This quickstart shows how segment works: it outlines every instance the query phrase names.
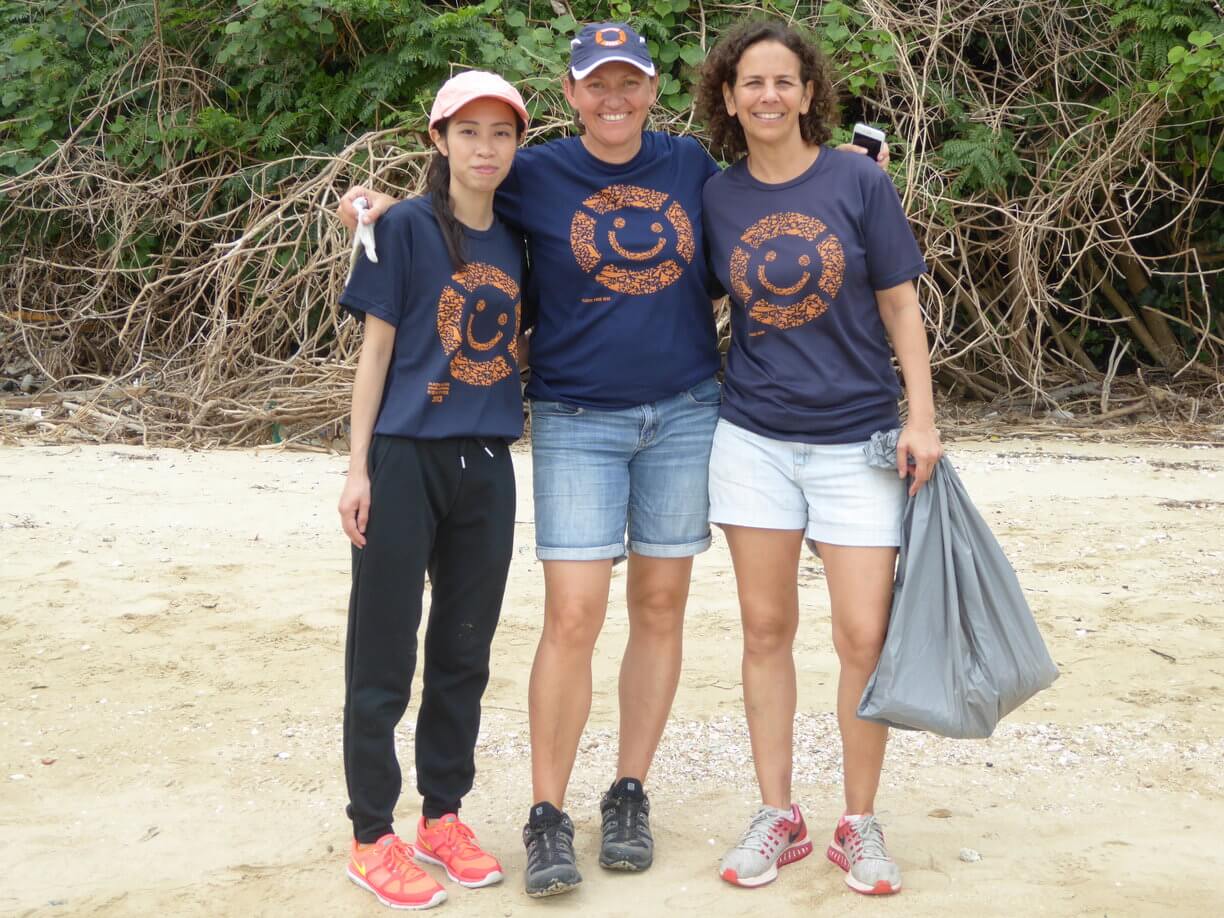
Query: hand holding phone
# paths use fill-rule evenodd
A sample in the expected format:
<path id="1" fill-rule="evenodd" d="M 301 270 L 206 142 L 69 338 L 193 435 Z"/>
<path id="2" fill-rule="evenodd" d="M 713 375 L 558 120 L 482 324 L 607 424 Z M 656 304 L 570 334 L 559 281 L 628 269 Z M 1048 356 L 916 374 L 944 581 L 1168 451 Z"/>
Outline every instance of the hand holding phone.
<path id="1" fill-rule="evenodd" d="M 872 161 L 877 161 L 885 138 L 884 132 L 863 123 L 855 123 L 853 130 L 852 144 L 865 148 Z"/>

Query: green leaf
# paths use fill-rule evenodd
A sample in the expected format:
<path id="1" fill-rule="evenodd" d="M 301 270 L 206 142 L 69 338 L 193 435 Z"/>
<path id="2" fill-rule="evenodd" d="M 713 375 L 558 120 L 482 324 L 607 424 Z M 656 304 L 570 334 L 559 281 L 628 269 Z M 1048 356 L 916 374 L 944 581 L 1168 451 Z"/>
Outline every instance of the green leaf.
<path id="1" fill-rule="evenodd" d="M 573 16 L 568 13 L 553 20 L 552 25 L 555 30 L 564 33 L 573 33 L 577 31 L 577 22 Z"/>
<path id="2" fill-rule="evenodd" d="M 527 16 L 520 10 L 516 9 L 508 12 L 505 18 L 506 24 L 512 28 L 519 29 L 525 27 L 527 20 Z"/>
<path id="3" fill-rule="evenodd" d="M 679 54 L 683 61 L 691 66 L 698 66 L 704 59 L 705 53 L 699 45 L 686 45 L 680 49 Z"/>
<path id="4" fill-rule="evenodd" d="M 837 23 L 824 28 L 824 36 L 828 41 L 836 43 L 849 37 L 850 33 L 850 29 L 841 23 Z"/>

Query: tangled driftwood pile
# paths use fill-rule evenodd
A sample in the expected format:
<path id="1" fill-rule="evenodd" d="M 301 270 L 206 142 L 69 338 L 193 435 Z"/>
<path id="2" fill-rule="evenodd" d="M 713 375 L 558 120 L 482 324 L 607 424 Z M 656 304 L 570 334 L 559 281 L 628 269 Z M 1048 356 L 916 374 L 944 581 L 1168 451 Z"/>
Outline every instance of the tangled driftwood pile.
<path id="1" fill-rule="evenodd" d="M 1107 420 L 1150 412 L 1187 423 L 1218 421 L 1224 400 L 1218 276 L 1224 267 L 1219 238 L 1199 230 L 1222 192 L 1203 168 L 1187 179 L 1159 136 L 1174 103 L 1158 93 L 1121 98 L 1109 105 L 1085 104 L 1085 59 L 1125 76 L 1138 66 L 1120 56 L 1100 4 L 1054 0 L 904 4 L 868 0 L 873 27 L 896 35 L 900 75 L 865 103 L 867 118 L 890 125 L 898 144 L 898 182 L 933 271 L 921 290 L 943 388 L 1039 416 Z M 236 154 L 211 154 L 139 180 L 101 154 L 106 124 L 124 114 L 136 87 L 156 86 L 161 118 L 210 106 L 210 75 L 161 48 L 98 96 L 76 132 L 36 168 L 0 184 L 0 220 L 27 223 L 31 230 L 0 259 L 0 375 L 29 391 L 0 393 L 0 431 L 11 435 L 229 445 L 332 437 L 342 429 L 358 338 L 335 308 L 349 260 L 347 234 L 332 217 L 337 196 L 354 181 L 407 193 L 419 187 L 425 156 L 418 137 L 401 131 L 367 134 L 337 155 L 254 163 Z M 984 136 L 1009 137 L 1023 173 L 978 189 L 961 181 L 973 163 L 954 165 L 937 131 L 952 110 L 983 126 Z M 549 91 L 531 137 L 553 135 L 570 120 L 557 93 Z M 1183 296 L 1157 303 L 1153 278 L 1176 278 Z M 986 35 L 994 51 L 990 60 L 965 53 L 970 37 Z M 39 213 L 55 212 L 70 232 L 40 233 Z M 657 126 L 679 131 L 693 126 L 690 115 L 659 119 Z M 1199 127 L 1219 149 L 1224 140 L 1219 118 Z M 1049 104 L 1032 105 L 1034 86 L 1054 95 Z"/>

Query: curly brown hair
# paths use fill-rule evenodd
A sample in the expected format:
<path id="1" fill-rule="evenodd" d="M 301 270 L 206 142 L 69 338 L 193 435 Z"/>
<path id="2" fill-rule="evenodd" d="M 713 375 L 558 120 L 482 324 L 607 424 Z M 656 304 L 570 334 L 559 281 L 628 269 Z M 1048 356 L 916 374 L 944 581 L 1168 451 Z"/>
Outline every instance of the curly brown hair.
<path id="1" fill-rule="evenodd" d="M 747 152 L 746 138 L 738 118 L 727 114 L 722 87 L 735 85 L 739 60 L 748 48 L 762 41 L 775 41 L 792 51 L 800 60 L 800 78 L 805 84 L 810 81 L 814 89 L 809 111 L 799 118 L 802 139 L 809 144 L 827 143 L 831 135 L 831 127 L 838 119 L 838 102 L 830 65 L 814 40 L 795 26 L 771 19 L 758 19 L 744 22 L 730 29 L 708 55 L 702 69 L 696 103 L 698 114 L 706 122 L 713 150 L 727 160 L 737 159 Z"/>

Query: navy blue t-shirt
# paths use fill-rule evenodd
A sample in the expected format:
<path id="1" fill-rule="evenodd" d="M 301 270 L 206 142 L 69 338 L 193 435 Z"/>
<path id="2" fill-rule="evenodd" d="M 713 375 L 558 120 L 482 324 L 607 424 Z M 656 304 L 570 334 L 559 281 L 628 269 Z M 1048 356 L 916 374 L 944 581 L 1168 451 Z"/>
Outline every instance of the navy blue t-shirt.
<path id="1" fill-rule="evenodd" d="M 769 185 L 752 178 L 743 159 L 709 181 L 704 190 L 704 217 L 713 270 L 732 299 L 732 337 L 723 389 L 722 417 L 741 427 L 774 439 L 822 444 L 858 442 L 898 423 L 897 399 L 901 391 L 891 361 L 892 353 L 874 294 L 919 276 L 927 270 L 890 177 L 866 156 L 822 147 L 814 164 L 794 181 Z"/>
<path id="2" fill-rule="evenodd" d="M 517 349 L 520 326 L 524 257 L 521 237 L 498 220 L 487 231 L 466 230 L 465 257 L 468 263 L 464 271 L 455 272 L 428 198 L 419 197 L 396 204 L 375 223 L 376 265 L 360 254 L 339 302 L 360 320 L 368 313 L 396 327 L 394 346 L 374 433 L 422 439 L 457 437 L 518 438 L 522 434 L 523 418 Z"/>
<path id="3" fill-rule="evenodd" d="M 612 411 L 670 397 L 715 374 L 718 366 L 717 342 L 707 282 L 700 211 L 702 186 L 719 169 L 696 140 L 646 131 L 640 152 L 629 162 L 613 166 L 592 156 L 575 136 L 518 151 L 512 171 L 497 193 L 495 204 L 499 217 L 525 233 L 531 266 L 527 297 L 531 338 L 529 397 Z"/>

